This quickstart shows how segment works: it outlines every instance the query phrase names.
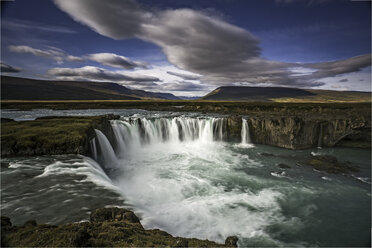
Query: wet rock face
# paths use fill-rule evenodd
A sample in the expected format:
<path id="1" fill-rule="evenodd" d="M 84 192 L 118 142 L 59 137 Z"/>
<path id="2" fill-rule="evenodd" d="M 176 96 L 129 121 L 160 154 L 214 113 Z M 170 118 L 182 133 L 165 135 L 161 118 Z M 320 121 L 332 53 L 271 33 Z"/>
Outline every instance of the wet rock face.
<path id="1" fill-rule="evenodd" d="M 241 135 L 242 123 L 242 119 L 241 117 L 236 115 L 232 115 L 227 118 L 227 131 L 226 129 L 227 134 L 226 137 L 227 141 L 234 142 L 241 142 Z"/>
<path id="2" fill-rule="evenodd" d="M 353 147 L 370 147 L 371 135 L 370 129 L 371 125 L 370 120 L 336 119 L 329 119 L 331 120 L 303 117 L 250 117 L 248 121 L 252 143 L 271 145 L 291 149 L 303 149 L 315 147 L 331 147 L 339 145 Z"/>
<path id="3" fill-rule="evenodd" d="M 334 174 L 353 172 L 357 172 L 359 169 L 356 167 L 347 162 L 345 163 L 339 162 L 336 157 L 335 157 L 328 155 L 317 155 L 319 156 L 314 156 L 313 158 L 306 161 L 305 164 L 309 166 L 311 166 L 315 169 L 321 171 L 323 171 Z"/>
<path id="4" fill-rule="evenodd" d="M 281 164 L 278 164 L 278 167 L 283 169 L 287 169 L 292 168 L 288 165 L 283 163 L 279 163 Z"/>
<path id="5" fill-rule="evenodd" d="M 140 223 L 140 221 L 138 217 L 131 211 L 125 209 L 119 208 L 103 208 L 101 209 L 97 209 L 92 212 L 90 216 L 90 220 L 93 222 L 114 221 L 127 221 L 133 223 Z"/>
<path id="6" fill-rule="evenodd" d="M 12 226 L 9 218 L 5 217 L 1 217 L 1 246 L 4 247 L 236 247 L 237 238 L 231 237 L 227 239 L 225 244 L 219 244 L 211 241 L 192 238 L 187 238 L 175 237 L 163 231 L 157 229 L 153 230 L 145 230 L 142 226 L 138 218 L 132 211 L 120 208 L 103 208 L 92 211 L 90 222 L 75 223 L 65 224 L 57 226 L 42 224 L 38 224 L 34 221 L 28 221 L 22 226 Z"/>
<path id="7" fill-rule="evenodd" d="M 225 241 L 225 245 L 228 247 L 237 247 L 238 238 L 235 236 L 231 236 L 227 237 Z"/>
<path id="8" fill-rule="evenodd" d="M 1 216 L 1 227 L 11 227 L 12 225 L 11 220 L 10 222 L 10 218 L 3 216 Z"/>

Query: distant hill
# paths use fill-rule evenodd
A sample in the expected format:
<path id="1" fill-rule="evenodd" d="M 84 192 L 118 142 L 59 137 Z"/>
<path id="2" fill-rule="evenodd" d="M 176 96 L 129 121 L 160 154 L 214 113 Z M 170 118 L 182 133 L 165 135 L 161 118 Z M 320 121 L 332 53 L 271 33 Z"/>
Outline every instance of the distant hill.
<path id="1" fill-rule="evenodd" d="M 224 86 L 218 88 L 201 98 L 203 100 L 228 101 L 266 101 L 289 102 L 304 102 L 308 101 L 323 102 L 341 102 L 348 101 L 346 102 L 354 101 L 358 102 L 363 101 L 371 101 L 371 92 L 343 91 L 319 90 L 278 87 L 256 87 L 234 86 Z"/>
<path id="2" fill-rule="evenodd" d="M 39 80 L 15 77 L 1 76 L 1 99 L 4 100 L 129 100 L 152 99 L 179 99 L 179 98 L 169 93 L 148 92 L 141 90 L 133 90 L 115 83 L 105 82 L 75 81 L 59 81 Z"/>

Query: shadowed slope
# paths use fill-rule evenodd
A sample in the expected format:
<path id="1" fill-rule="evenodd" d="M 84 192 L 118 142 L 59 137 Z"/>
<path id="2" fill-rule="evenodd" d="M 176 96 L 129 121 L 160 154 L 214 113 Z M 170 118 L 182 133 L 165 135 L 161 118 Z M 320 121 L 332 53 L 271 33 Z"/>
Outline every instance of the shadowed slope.
<path id="1" fill-rule="evenodd" d="M 347 101 L 371 101 L 371 96 L 370 92 L 342 91 L 320 90 L 315 90 L 280 87 L 255 87 L 233 86 L 224 86 L 216 89 L 202 98 L 204 100 L 231 101 L 276 101 L 289 102 L 314 101 L 329 102 L 336 101 L 340 102 Z"/>
<path id="2" fill-rule="evenodd" d="M 4 100 L 135 100 L 151 98 L 152 99 L 179 99 L 175 96 L 168 93 L 160 93 L 148 92 L 140 90 L 132 90 L 119 84 L 107 82 L 71 81 L 51 81 L 22 78 L 15 77 L 1 76 L 1 98 Z"/>

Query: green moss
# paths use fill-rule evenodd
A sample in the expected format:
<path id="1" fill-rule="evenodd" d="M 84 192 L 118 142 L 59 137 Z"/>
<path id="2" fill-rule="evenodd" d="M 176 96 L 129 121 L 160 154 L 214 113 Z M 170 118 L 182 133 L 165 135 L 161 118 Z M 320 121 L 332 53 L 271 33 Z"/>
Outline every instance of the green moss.
<path id="1" fill-rule="evenodd" d="M 1 137 L 2 155 L 18 155 L 50 154 L 67 153 L 75 153 L 82 152 L 81 150 L 86 145 L 87 133 L 100 124 L 105 118 L 107 122 L 108 117 L 104 116 L 95 116 L 91 117 L 57 117 L 41 118 L 30 121 L 10 122 L 2 123 L 1 128 Z"/>
<path id="2" fill-rule="evenodd" d="M 18 227 L 13 227 L 9 225 L 2 225 L 2 246 L 23 247 L 77 247 L 82 246 L 105 247 L 184 247 L 188 246 L 193 247 L 226 247 L 226 244 L 220 244 L 206 240 L 193 239 L 174 237 L 167 233 L 158 229 L 152 230 L 145 230 L 142 226 L 140 222 L 135 219 L 128 220 L 122 217 L 121 213 L 133 213 L 128 210 L 116 208 L 109 208 L 95 215 L 98 216 L 103 215 L 104 221 L 94 221 L 82 223 L 74 223 L 57 226 L 43 225 L 26 225 Z M 10 221 L 6 218 L 2 218 L 6 224 Z M 111 218 L 105 213 L 113 213 Z"/>

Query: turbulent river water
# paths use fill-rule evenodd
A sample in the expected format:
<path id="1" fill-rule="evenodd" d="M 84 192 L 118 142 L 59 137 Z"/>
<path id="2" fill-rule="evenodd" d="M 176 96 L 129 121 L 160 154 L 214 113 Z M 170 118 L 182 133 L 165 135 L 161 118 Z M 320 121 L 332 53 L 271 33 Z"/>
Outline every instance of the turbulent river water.
<path id="1" fill-rule="evenodd" d="M 14 224 L 21 224 L 29 219 L 35 219 L 40 223 L 55 224 L 88 220 L 91 209 L 107 206 L 118 206 L 130 208 L 139 216 L 145 228 L 159 228 L 176 236 L 193 237 L 221 242 L 228 236 L 235 235 L 239 237 L 239 246 L 369 246 L 371 222 L 370 150 L 335 148 L 312 149 L 295 151 L 250 143 L 248 126 L 243 122 L 241 143 L 224 142 L 224 116 L 208 116 L 195 113 L 179 113 L 151 112 L 140 110 L 85 110 L 63 111 L 42 110 L 24 111 L 2 110 L 2 117 L 24 120 L 47 115 L 96 115 L 110 113 L 120 114 L 121 118 L 112 122 L 115 144 L 110 143 L 103 133 L 96 129 L 96 138 L 91 141 L 92 158 L 76 155 L 3 158 L 1 162 L 1 205 L 2 215 L 9 216 Z M 317 171 L 302 164 L 305 159 L 324 154 L 335 156 L 339 161 L 348 161 L 360 167 L 360 172 L 348 175 L 335 175 Z M 278 168 L 281 162 L 291 167 L 286 169 Z"/>

